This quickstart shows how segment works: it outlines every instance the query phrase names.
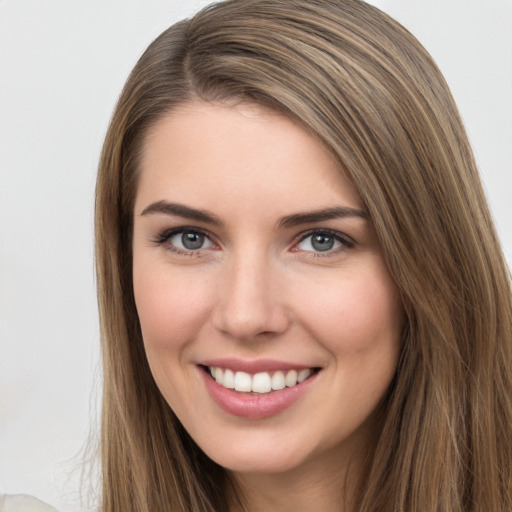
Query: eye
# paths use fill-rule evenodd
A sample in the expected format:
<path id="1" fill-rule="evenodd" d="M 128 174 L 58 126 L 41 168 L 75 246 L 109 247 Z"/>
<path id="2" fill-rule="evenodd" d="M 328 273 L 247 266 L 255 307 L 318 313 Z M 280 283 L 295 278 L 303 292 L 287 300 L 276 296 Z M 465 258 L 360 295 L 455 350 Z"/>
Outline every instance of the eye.
<path id="1" fill-rule="evenodd" d="M 155 240 L 157 244 L 167 246 L 168 249 L 179 253 L 185 253 L 198 252 L 204 249 L 214 247 L 214 244 L 206 234 L 198 230 L 186 228 L 169 230 L 163 233 Z"/>
<path id="2" fill-rule="evenodd" d="M 176 233 L 169 238 L 169 242 L 174 246 L 180 249 L 185 250 L 193 251 L 206 248 L 214 246 L 207 236 L 201 233 L 193 231 L 182 231 Z"/>
<path id="3" fill-rule="evenodd" d="M 346 247 L 350 248 L 354 246 L 354 243 L 346 237 L 340 234 L 330 231 L 322 230 L 318 231 L 310 232 L 301 238 L 301 239 L 296 246 L 297 250 L 308 252 L 325 253 L 335 252 L 342 247 Z"/>

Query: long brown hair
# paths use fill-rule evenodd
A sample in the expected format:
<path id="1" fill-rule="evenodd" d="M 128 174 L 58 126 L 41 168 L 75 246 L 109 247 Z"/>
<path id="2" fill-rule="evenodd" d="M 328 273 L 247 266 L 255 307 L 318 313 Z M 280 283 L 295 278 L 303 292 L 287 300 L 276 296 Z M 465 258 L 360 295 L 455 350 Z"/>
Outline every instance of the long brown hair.
<path id="1" fill-rule="evenodd" d="M 359 512 L 505 512 L 512 510 L 512 317 L 510 277 L 499 246 L 467 137 L 448 87 L 430 56 L 410 33 L 385 14 L 359 0 L 229 0 L 208 7 L 189 20 L 173 25 L 151 44 L 132 71 L 116 107 L 104 145 L 97 183 L 96 224 L 97 272 L 104 366 L 102 433 L 103 512 L 226 511 L 227 472 L 209 459 L 191 440 L 157 390 L 146 360 L 132 290 L 131 235 L 139 156 L 148 128 L 178 104 L 197 99 L 204 101 L 242 100 L 265 104 L 299 121 L 330 150 L 358 189 L 376 229 L 389 270 L 401 292 L 407 319 L 400 364 L 382 409 L 382 430 L 362 478 L 357 501 Z"/>

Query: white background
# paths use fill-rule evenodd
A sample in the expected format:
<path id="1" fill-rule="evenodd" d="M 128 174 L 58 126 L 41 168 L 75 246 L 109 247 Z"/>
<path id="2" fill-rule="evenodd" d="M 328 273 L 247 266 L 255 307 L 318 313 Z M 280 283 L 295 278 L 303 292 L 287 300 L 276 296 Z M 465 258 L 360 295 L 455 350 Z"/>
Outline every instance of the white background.
<path id="1" fill-rule="evenodd" d="M 165 27 L 209 3 L 204 0 L 0 0 L 0 492 L 34 494 L 65 511 L 77 510 L 81 451 L 90 432 L 94 430 L 99 406 L 98 335 L 93 262 L 93 193 L 96 167 L 102 140 L 113 108 L 126 76 L 143 50 Z M 417 36 L 435 58 L 447 78 L 467 126 L 508 260 L 512 258 L 512 0 L 376 0 L 372 2 L 398 19 Z"/>

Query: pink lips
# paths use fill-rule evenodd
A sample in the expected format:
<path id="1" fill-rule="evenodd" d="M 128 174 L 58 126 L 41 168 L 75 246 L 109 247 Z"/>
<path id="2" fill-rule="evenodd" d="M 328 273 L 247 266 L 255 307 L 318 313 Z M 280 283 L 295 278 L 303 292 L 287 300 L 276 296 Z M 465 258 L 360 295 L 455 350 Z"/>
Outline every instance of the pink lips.
<path id="1" fill-rule="evenodd" d="M 290 407 L 304 395 L 316 379 L 318 372 L 295 386 L 265 394 L 254 394 L 238 392 L 231 389 L 227 389 L 216 382 L 201 366 L 209 366 L 225 368 L 229 368 L 235 371 L 243 371 L 253 374 L 258 372 L 309 368 L 309 366 L 298 365 L 275 361 L 244 362 L 239 360 L 218 359 L 202 362 L 198 368 L 207 389 L 211 397 L 220 408 L 231 415 L 249 419 L 262 419 L 271 417 L 281 413 Z"/>

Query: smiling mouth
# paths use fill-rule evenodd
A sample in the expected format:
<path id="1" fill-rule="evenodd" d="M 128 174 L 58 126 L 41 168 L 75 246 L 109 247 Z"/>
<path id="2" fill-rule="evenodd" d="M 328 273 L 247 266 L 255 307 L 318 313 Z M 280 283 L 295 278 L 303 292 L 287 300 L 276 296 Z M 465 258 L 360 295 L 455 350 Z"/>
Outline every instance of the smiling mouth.
<path id="1" fill-rule="evenodd" d="M 241 371 L 234 371 L 228 368 L 224 368 L 211 366 L 204 366 L 203 368 L 218 384 L 227 389 L 234 390 L 238 392 L 252 394 L 267 394 L 287 388 L 294 387 L 319 372 L 320 368 L 312 368 L 292 370 L 281 370 L 270 372 L 260 372 L 253 374 Z"/>

